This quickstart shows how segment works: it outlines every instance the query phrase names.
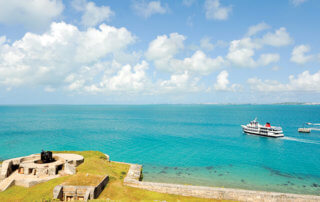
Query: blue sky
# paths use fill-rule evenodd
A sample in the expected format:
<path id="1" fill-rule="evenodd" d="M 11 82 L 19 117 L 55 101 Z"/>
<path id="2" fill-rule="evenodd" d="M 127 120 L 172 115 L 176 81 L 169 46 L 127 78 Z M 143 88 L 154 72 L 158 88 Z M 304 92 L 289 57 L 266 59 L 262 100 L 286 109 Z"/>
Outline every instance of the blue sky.
<path id="1" fill-rule="evenodd" d="M 115 104 L 220 103 L 239 103 L 320 102 L 320 33 L 319 18 L 320 2 L 316 0 L 272 0 L 268 1 L 248 0 L 237 1 L 233 0 L 158 0 L 154 1 L 140 0 L 115 1 L 107 0 L 72 0 L 68 1 L 54 0 L 21 1 L 17 0 L 8 1 L 0 0 L 0 104 Z"/>

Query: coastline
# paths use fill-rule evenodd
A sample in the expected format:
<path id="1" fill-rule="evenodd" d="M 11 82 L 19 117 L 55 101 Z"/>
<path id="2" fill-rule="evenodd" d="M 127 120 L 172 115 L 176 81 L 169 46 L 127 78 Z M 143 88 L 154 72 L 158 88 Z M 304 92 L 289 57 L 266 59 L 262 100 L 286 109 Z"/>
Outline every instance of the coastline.
<path id="1" fill-rule="evenodd" d="M 187 185 L 164 183 L 152 182 L 140 181 L 142 173 L 142 165 L 126 163 L 122 162 L 117 162 L 126 164 L 130 166 L 128 173 L 124 180 L 124 185 L 162 193 L 196 197 L 202 198 L 213 199 L 225 200 L 248 201 L 281 201 L 285 202 L 294 201 L 304 202 L 311 201 L 320 201 L 320 196 L 314 195 L 310 195 L 296 194 L 275 192 L 259 191 L 229 188 L 210 187 L 206 186 L 199 186 Z"/>
<path id="2" fill-rule="evenodd" d="M 144 193 L 139 197 L 154 197 L 158 195 L 153 193 L 166 194 L 161 196 L 165 199 L 169 199 L 168 197 L 176 199 L 178 198 L 188 200 L 181 197 L 190 197 L 201 198 L 204 200 L 222 200 L 245 201 L 279 201 L 283 202 L 296 201 L 302 202 L 307 201 L 320 201 L 320 196 L 316 195 L 309 195 L 274 192 L 248 190 L 242 189 L 226 188 L 203 186 L 186 185 L 165 183 L 143 181 L 142 165 L 116 161 L 110 161 L 109 155 L 96 151 L 86 151 L 82 152 L 72 151 L 73 153 L 84 155 L 86 159 L 82 167 L 77 171 L 79 176 L 68 176 L 77 181 L 80 175 L 82 178 L 84 174 L 90 172 L 94 173 L 98 172 L 94 169 L 102 170 L 106 169 L 103 173 L 107 171 L 113 173 L 119 173 L 112 179 L 118 179 L 118 182 L 112 180 L 104 192 L 101 199 L 116 195 L 121 194 L 130 192 L 130 197 L 134 197 L 138 194 Z M 52 192 L 51 188 L 47 189 L 47 184 L 52 184 L 52 187 L 63 182 L 63 177 L 43 183 L 38 184 L 46 192 L 46 196 L 49 200 Z M 23 198 L 25 193 L 34 199 L 38 199 L 39 196 L 33 192 L 38 187 L 32 187 L 34 188 L 23 189 L 26 193 L 21 192 L 19 196 Z M 7 192 L 1 197 L 12 197 L 11 192 Z M 96 166 L 92 167 L 92 163 L 98 163 Z M 64 151 L 64 153 L 70 153 L 71 151 Z M 136 192 L 131 189 L 136 187 Z M 109 196 L 110 192 L 114 193 Z M 122 171 L 126 168 L 126 172 Z M 122 186 L 121 190 L 118 186 Z"/>

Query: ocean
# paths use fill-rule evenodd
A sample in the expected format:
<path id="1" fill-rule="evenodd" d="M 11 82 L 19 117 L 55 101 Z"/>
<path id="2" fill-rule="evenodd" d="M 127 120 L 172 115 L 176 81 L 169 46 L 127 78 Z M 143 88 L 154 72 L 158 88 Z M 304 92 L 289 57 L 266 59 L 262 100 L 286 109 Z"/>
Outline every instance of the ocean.
<path id="1" fill-rule="evenodd" d="M 298 105 L 78 105 L 36 105 L 32 106 L 0 106 L 0 160 L 41 152 L 41 150 L 98 150 L 109 155 L 111 160 L 142 164 L 145 181 L 163 182 L 210 186 L 306 194 L 320 195 L 320 132 L 312 132 L 308 134 L 299 134 L 296 130 L 306 122 L 320 122 L 320 106 Z M 268 122 L 282 127 L 286 137 L 277 139 L 243 134 L 240 124 L 245 124 L 257 117 L 261 124 Z"/>

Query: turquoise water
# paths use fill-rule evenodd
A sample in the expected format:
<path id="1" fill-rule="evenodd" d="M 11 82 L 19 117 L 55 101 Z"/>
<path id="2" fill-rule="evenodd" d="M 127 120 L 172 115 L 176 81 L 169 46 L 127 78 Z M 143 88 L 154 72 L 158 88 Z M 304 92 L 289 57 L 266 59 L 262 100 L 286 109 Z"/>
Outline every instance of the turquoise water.
<path id="1" fill-rule="evenodd" d="M 111 160 L 144 164 L 144 181 L 153 181 L 249 189 L 310 194 L 320 195 L 320 132 L 313 132 L 309 134 L 299 134 L 296 129 L 306 122 L 320 122 L 320 106 L 264 105 L 163 105 L 119 106 L 108 105 L 82 106 L 38 106 L 0 106 L 0 160 L 39 152 L 43 149 L 48 150 L 98 150 L 110 155 Z M 263 125 L 267 120 L 273 124 L 282 126 L 286 137 L 277 139 L 246 135 L 242 133 L 240 125 L 248 122 L 257 117 Z"/>

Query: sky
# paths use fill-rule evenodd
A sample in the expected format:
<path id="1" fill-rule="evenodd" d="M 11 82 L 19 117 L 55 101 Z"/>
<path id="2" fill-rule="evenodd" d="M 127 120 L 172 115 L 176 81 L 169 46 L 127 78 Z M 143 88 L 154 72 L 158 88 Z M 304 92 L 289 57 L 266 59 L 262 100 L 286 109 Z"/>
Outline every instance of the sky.
<path id="1" fill-rule="evenodd" d="M 250 103 L 263 104 L 289 102 L 297 102 L 320 103 L 320 0 L 314 0 L 166 0 L 28 0 L 0 0 L 0 104 L 127 104 L 241 104 Z"/>

